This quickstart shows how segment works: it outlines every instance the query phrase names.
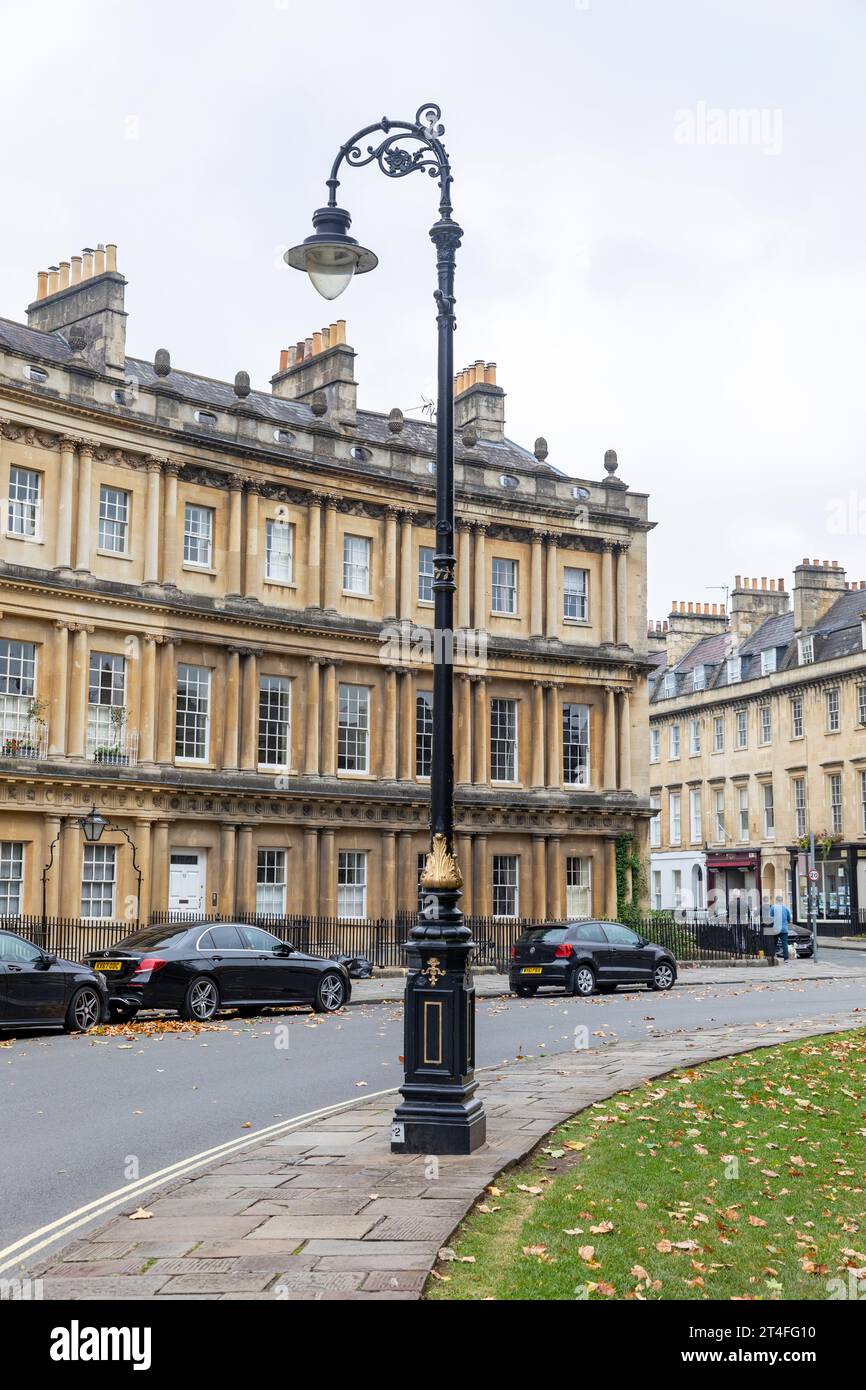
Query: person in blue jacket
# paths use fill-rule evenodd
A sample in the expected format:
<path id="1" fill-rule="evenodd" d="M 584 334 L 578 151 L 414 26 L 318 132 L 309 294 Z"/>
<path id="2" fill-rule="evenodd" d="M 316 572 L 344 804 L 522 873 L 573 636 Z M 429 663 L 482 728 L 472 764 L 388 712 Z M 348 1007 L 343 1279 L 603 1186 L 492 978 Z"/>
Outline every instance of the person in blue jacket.
<path id="1" fill-rule="evenodd" d="M 768 910 L 774 933 L 778 938 L 781 944 L 783 961 L 789 961 L 788 930 L 791 920 L 791 913 L 784 903 L 781 894 L 777 894 L 774 905 Z"/>

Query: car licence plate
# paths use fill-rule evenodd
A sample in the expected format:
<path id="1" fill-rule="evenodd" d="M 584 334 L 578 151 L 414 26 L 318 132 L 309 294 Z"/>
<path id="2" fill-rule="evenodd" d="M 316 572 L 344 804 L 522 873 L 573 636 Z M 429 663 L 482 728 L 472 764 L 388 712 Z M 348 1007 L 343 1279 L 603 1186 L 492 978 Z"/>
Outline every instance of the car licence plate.
<path id="1" fill-rule="evenodd" d="M 102 962 L 94 962 L 93 968 L 98 971 L 109 972 L 114 972 L 122 970 L 122 962 L 114 961 L 104 961 Z"/>
<path id="2" fill-rule="evenodd" d="M 521 973 L 524 975 L 538 975 L 542 973 L 542 967 L 523 967 Z"/>

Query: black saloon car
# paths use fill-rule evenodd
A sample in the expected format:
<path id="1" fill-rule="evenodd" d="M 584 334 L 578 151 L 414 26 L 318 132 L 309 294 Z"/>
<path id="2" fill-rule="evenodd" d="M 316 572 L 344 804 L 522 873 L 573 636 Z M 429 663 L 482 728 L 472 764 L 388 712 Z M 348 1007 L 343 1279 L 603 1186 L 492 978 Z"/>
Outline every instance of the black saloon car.
<path id="1" fill-rule="evenodd" d="M 68 1031 L 86 1031 L 109 1018 L 108 993 L 104 981 L 88 966 L 57 958 L 11 932 L 0 931 L 0 1028 L 43 1027 L 61 1026 Z"/>
<path id="2" fill-rule="evenodd" d="M 220 1008 L 236 1008 L 243 1014 L 254 1014 L 264 1007 L 308 1003 L 318 1012 L 333 1012 L 350 1000 L 349 974 L 342 963 L 305 954 L 259 927 L 232 922 L 204 923 L 172 923 L 140 929 L 107 950 L 88 956 L 88 964 L 107 981 L 112 1017 L 120 1021 L 132 1017 L 142 1008 L 178 1011 L 185 1020 L 209 1021 Z"/>
<path id="3" fill-rule="evenodd" d="M 542 925 L 531 928 L 522 934 L 512 949 L 509 982 L 511 989 L 520 996 L 532 996 L 541 987 L 557 987 L 572 995 L 587 996 L 598 990 L 603 993 L 613 992 L 619 984 L 632 985 L 644 983 L 653 990 L 669 990 L 675 982 L 677 970 L 675 959 L 665 948 L 651 943 L 626 926 L 611 922 L 582 921 L 573 923 Z"/>

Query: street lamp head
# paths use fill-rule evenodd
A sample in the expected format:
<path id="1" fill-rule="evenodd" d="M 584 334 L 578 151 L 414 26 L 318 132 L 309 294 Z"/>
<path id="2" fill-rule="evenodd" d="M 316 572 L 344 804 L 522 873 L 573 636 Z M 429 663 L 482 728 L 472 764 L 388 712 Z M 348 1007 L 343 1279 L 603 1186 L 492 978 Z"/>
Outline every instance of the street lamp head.
<path id="1" fill-rule="evenodd" d="M 374 253 L 362 247 L 347 233 L 352 219 L 346 210 L 336 207 L 319 208 L 313 215 L 314 234 L 284 254 L 284 259 L 289 266 L 307 272 L 316 290 L 327 300 L 336 299 L 347 287 L 354 275 L 373 270 L 378 263 L 378 259 Z"/>
<path id="2" fill-rule="evenodd" d="M 100 839 L 108 823 L 93 804 L 90 811 L 80 822 L 85 841 L 90 844 L 97 843 Z"/>

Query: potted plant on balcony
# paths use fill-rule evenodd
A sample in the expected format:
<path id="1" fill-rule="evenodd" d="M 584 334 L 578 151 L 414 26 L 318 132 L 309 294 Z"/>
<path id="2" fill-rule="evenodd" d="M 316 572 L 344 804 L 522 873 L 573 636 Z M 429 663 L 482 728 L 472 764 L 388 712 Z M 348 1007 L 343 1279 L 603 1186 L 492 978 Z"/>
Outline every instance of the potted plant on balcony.
<path id="1" fill-rule="evenodd" d="M 118 765 L 128 765 L 129 757 L 125 750 L 124 729 L 128 716 L 127 707 L 115 706 L 110 711 L 111 742 L 94 748 L 93 756 L 95 763 Z"/>
<path id="2" fill-rule="evenodd" d="M 47 726 L 46 720 L 41 716 L 47 702 L 34 697 L 29 700 L 26 706 L 26 716 L 27 726 L 25 732 L 5 737 L 2 746 L 2 756 L 20 758 L 38 758 Z"/>

